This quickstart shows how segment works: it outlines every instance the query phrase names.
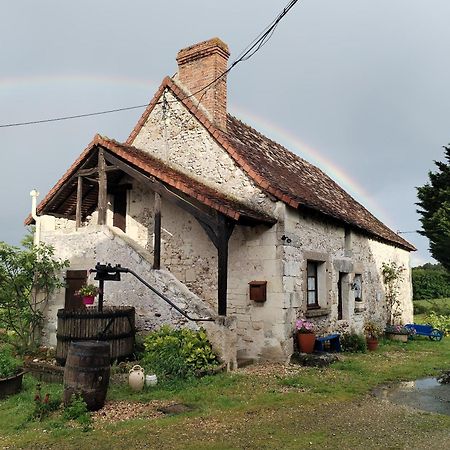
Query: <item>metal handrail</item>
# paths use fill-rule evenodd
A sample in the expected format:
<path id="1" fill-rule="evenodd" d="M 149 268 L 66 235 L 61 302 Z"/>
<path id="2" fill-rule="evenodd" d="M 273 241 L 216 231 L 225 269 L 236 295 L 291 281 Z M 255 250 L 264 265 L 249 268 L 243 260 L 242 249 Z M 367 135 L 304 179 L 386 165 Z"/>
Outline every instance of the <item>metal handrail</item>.
<path id="1" fill-rule="evenodd" d="M 95 279 L 99 280 L 100 288 L 99 308 L 103 301 L 103 291 L 104 281 L 120 281 L 120 273 L 130 273 L 143 284 L 181 314 L 189 320 L 195 322 L 203 322 L 207 321 L 214 322 L 215 318 L 193 318 L 175 304 L 165 295 L 156 289 L 131 269 L 125 268 L 119 265 L 113 266 L 110 264 L 103 265 L 97 262 L 95 269 L 91 269 L 90 272 L 97 273 Z"/>

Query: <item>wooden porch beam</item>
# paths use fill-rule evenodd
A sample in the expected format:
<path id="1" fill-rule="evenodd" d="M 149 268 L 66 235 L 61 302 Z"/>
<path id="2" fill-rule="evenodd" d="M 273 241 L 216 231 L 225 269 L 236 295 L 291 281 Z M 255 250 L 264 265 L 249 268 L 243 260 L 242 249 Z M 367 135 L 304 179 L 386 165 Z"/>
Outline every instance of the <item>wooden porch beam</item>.
<path id="1" fill-rule="evenodd" d="M 225 216 L 221 215 L 219 217 L 219 223 L 217 236 L 218 244 L 217 248 L 218 254 L 218 314 L 222 316 L 227 316 L 227 292 L 228 270 L 228 243 L 234 228 L 235 223 L 230 221 Z"/>
<path id="2" fill-rule="evenodd" d="M 98 154 L 98 217 L 98 225 L 106 225 L 107 203 L 107 186 L 106 163 L 104 153 L 105 153 L 103 149 L 99 149 Z"/>
<path id="3" fill-rule="evenodd" d="M 161 245 L 161 195 L 157 192 L 155 192 L 154 201 L 154 258 L 153 269 L 160 270 Z"/>
<path id="4" fill-rule="evenodd" d="M 77 177 L 78 176 L 90 176 L 98 173 L 99 171 L 98 167 L 92 167 L 94 168 L 86 169 L 81 169 L 76 172 Z M 119 168 L 113 165 L 109 165 L 111 166 L 105 166 L 105 170 L 106 172 L 110 172 L 120 170 Z"/>
<path id="5" fill-rule="evenodd" d="M 76 210 L 76 214 L 75 212 L 76 220 L 76 229 L 80 228 L 81 227 L 82 217 L 82 204 L 83 184 L 83 180 L 82 176 L 78 176 L 77 185 L 77 191 Z"/>

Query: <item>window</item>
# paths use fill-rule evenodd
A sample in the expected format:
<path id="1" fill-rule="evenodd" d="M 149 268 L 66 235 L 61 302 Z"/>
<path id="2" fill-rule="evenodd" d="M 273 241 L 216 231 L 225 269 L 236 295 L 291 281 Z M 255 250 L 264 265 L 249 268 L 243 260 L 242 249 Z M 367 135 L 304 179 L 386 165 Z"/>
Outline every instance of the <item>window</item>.
<path id="1" fill-rule="evenodd" d="M 319 308 L 318 293 L 318 261 L 308 261 L 307 264 L 307 308 Z"/>
<path id="2" fill-rule="evenodd" d="M 354 293 L 355 301 L 360 302 L 363 300 L 362 295 L 362 278 L 361 274 L 355 274 L 352 286 L 352 289 Z"/>

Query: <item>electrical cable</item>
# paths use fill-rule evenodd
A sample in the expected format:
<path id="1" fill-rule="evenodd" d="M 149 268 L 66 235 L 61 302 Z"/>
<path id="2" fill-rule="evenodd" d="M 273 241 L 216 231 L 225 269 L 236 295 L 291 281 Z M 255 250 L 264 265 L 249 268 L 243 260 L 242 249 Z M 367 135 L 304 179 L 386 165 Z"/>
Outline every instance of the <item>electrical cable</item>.
<path id="1" fill-rule="evenodd" d="M 299 0 L 291 0 L 282 11 L 245 49 L 240 53 L 238 57 L 230 66 L 230 67 L 205 86 L 193 93 L 178 100 L 174 100 L 170 102 L 178 102 L 194 96 L 204 91 L 198 102 L 198 106 L 208 89 L 228 73 L 241 62 L 249 60 L 255 54 L 270 40 L 276 28 L 280 22 Z M 132 106 L 113 109 L 89 113 L 66 116 L 46 119 L 23 122 L 18 122 L 6 124 L 0 124 L 0 128 L 6 128 L 31 125 L 68 120 L 80 118 L 107 114 L 148 107 L 149 103 L 142 105 Z"/>

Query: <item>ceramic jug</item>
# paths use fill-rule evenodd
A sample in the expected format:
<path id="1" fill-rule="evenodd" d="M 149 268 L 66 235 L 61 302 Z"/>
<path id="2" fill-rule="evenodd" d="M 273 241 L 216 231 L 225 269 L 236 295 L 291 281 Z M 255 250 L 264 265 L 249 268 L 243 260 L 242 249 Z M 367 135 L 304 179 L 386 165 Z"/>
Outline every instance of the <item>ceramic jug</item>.
<path id="1" fill-rule="evenodd" d="M 145 376 L 145 382 L 146 386 L 155 386 L 157 383 L 157 375 L 153 374 L 151 374 Z"/>
<path id="2" fill-rule="evenodd" d="M 129 372 L 129 386 L 135 391 L 141 391 L 144 385 L 144 369 L 139 365 L 135 365 Z"/>

